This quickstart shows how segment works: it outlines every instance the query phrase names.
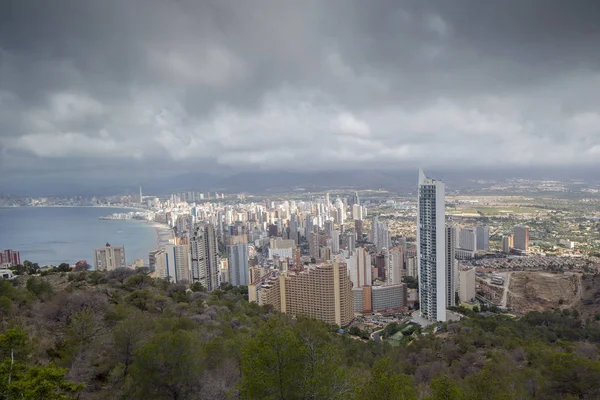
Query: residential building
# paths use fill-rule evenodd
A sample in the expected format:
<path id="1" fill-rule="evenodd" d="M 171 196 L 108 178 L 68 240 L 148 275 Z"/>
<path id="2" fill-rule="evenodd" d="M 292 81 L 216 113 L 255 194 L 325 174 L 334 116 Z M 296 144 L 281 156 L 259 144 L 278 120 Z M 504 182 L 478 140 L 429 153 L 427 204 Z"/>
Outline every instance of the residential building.
<path id="1" fill-rule="evenodd" d="M 379 312 L 389 310 L 394 310 L 407 307 L 407 289 L 406 284 L 399 284 L 395 285 L 367 286 L 360 288 L 352 288 L 355 313 L 366 313 Z"/>
<path id="2" fill-rule="evenodd" d="M 127 267 L 125 255 L 125 248 L 122 246 L 117 246 L 113 247 L 108 242 L 105 247 L 94 250 L 94 266 L 97 271 L 109 271 L 114 270 L 118 268 L 125 268 Z"/>
<path id="3" fill-rule="evenodd" d="M 417 253 L 420 305 L 420 317 L 433 321 L 446 321 L 446 312 L 447 294 L 450 289 L 447 285 L 446 239 L 445 216 L 445 186 L 443 182 L 427 178 L 422 171 L 419 170 L 417 216 Z"/>
<path id="4" fill-rule="evenodd" d="M 352 207 L 352 219 L 357 220 L 362 220 L 363 218 L 362 208 L 360 205 L 356 204 L 355 203 Z"/>
<path id="5" fill-rule="evenodd" d="M 525 251 L 529 251 L 530 228 L 528 226 L 518 225 L 514 227 L 514 248 L 520 250 Z"/>
<path id="6" fill-rule="evenodd" d="M 489 226 L 485 225 L 479 225 L 476 227 L 477 245 L 477 250 L 489 251 Z"/>
<path id="7" fill-rule="evenodd" d="M 269 304 L 279 311 L 294 315 L 315 318 L 329 324 L 345 327 L 351 323 L 354 317 L 354 300 L 352 290 L 352 284 L 346 273 L 347 267 L 344 263 L 329 263 L 314 266 L 310 266 L 299 272 L 282 272 L 275 278 L 271 275 L 260 282 L 254 283 L 249 287 L 249 299 L 257 301 L 260 305 Z"/>
<path id="8" fill-rule="evenodd" d="M 502 252 L 506 254 L 509 254 L 514 244 L 513 239 L 513 235 L 502 236 Z"/>
<path id="9" fill-rule="evenodd" d="M 17 251 L 16 251 L 8 249 L 1 252 L 0 253 L 0 266 L 5 266 L 9 267 L 14 266 L 21 264 L 20 255 L 21 254 Z"/>
<path id="10" fill-rule="evenodd" d="M 191 256 L 189 245 L 165 245 L 165 263 L 167 274 L 167 278 L 169 281 L 174 283 L 182 281 L 190 281 Z"/>
<path id="11" fill-rule="evenodd" d="M 404 252 L 402 247 L 398 246 L 389 249 L 389 263 L 388 267 L 389 269 L 387 283 L 389 285 L 398 284 L 402 283 L 402 279 L 405 273 Z"/>
<path id="12" fill-rule="evenodd" d="M 346 259 L 346 263 L 348 270 L 348 274 L 354 287 L 371 286 L 372 284 L 371 257 L 368 251 L 364 248 L 359 247 Z"/>
<path id="13" fill-rule="evenodd" d="M 456 306 L 457 278 L 457 261 L 455 258 L 456 236 L 456 230 L 454 226 L 448 225 L 446 227 L 446 247 L 445 251 L 446 263 L 446 307 L 451 307 Z"/>
<path id="14" fill-rule="evenodd" d="M 361 220 L 355 220 L 354 223 L 356 235 L 357 242 L 363 239 L 363 221 Z"/>
<path id="15" fill-rule="evenodd" d="M 219 277 L 218 248 L 214 226 L 211 224 L 197 224 L 190 239 L 191 261 L 191 282 L 199 282 L 210 292 L 218 288 L 220 284 Z"/>
<path id="16" fill-rule="evenodd" d="M 152 270 L 157 278 L 169 279 L 169 272 L 167 268 L 166 254 L 165 250 L 159 250 L 153 250 L 153 260 L 152 264 L 154 269 Z"/>
<path id="17" fill-rule="evenodd" d="M 340 231 L 335 229 L 331 232 L 331 245 L 332 253 L 337 255 L 340 251 Z"/>
<path id="18" fill-rule="evenodd" d="M 238 243 L 240 242 L 227 246 L 228 262 L 228 280 L 231 285 L 236 286 L 246 286 L 250 283 L 249 272 L 249 252 L 248 243 Z"/>
<path id="19" fill-rule="evenodd" d="M 406 307 L 407 303 L 407 288 L 406 284 L 397 284 L 393 285 L 374 286 L 371 288 L 372 300 L 372 308 L 373 312 L 380 312 L 380 311 L 396 309 Z"/>
<path id="20" fill-rule="evenodd" d="M 459 275 L 460 286 L 459 293 L 459 300 L 462 302 L 470 302 L 475 299 L 476 291 L 476 272 L 475 268 L 469 268 L 460 270 Z"/>
<path id="21" fill-rule="evenodd" d="M 164 252 L 164 250 L 160 249 L 154 249 L 149 252 L 149 270 L 152 272 L 156 271 L 157 256 L 162 252 Z"/>

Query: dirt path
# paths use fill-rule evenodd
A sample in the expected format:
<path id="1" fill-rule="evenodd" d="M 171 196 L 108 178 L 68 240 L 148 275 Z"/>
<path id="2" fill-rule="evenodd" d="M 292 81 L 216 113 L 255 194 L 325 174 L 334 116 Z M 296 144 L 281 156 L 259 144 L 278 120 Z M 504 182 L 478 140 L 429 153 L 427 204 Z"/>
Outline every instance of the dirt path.
<path id="1" fill-rule="evenodd" d="M 511 276 L 512 272 L 507 272 L 506 281 L 504 287 L 503 296 L 500 305 L 501 308 L 506 308 L 507 306 L 507 301 L 509 290 Z"/>

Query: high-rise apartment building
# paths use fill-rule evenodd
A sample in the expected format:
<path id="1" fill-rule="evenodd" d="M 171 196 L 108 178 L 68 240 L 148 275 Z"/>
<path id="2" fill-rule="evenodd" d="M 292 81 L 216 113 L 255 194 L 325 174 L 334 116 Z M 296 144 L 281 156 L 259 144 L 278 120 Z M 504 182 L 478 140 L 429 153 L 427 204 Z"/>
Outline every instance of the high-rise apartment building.
<path id="1" fill-rule="evenodd" d="M 445 227 L 446 232 L 445 243 L 446 247 L 445 251 L 446 263 L 446 307 L 451 307 L 456 306 L 456 293 L 458 288 L 457 281 L 457 262 L 455 259 L 456 237 L 456 230 L 454 226 L 448 225 Z"/>
<path id="2" fill-rule="evenodd" d="M 158 249 L 151 252 L 152 256 L 151 264 L 153 269 L 152 270 L 157 278 L 168 279 L 169 277 L 169 272 L 167 268 L 166 255 L 165 250 Z"/>
<path id="3" fill-rule="evenodd" d="M 119 268 L 126 268 L 125 248 L 122 246 L 118 246 L 114 247 L 107 243 L 105 247 L 94 250 L 94 266 L 97 271 L 110 271 Z"/>
<path id="4" fill-rule="evenodd" d="M 355 220 L 362 220 L 363 218 L 362 208 L 360 205 L 356 204 L 355 203 L 352 207 L 352 218 Z"/>
<path id="5" fill-rule="evenodd" d="M 315 259 L 319 259 L 320 255 L 320 241 L 318 229 L 316 226 L 313 231 L 309 233 L 308 242 L 309 240 L 309 253 L 310 257 Z"/>
<path id="6" fill-rule="evenodd" d="M 249 274 L 249 249 L 247 243 L 236 243 L 227 246 L 228 262 L 228 271 L 229 283 L 234 286 L 246 286 L 250 283 Z"/>
<path id="7" fill-rule="evenodd" d="M 164 250 L 160 249 L 154 249 L 149 252 L 149 269 L 151 272 L 156 271 L 157 256 L 162 252 L 164 252 Z"/>
<path id="8" fill-rule="evenodd" d="M 477 250 L 481 250 L 485 251 L 489 250 L 489 226 L 485 225 L 479 225 L 476 227 L 477 243 Z"/>
<path id="9" fill-rule="evenodd" d="M 260 305 L 271 304 L 276 310 L 294 315 L 315 318 L 326 323 L 343 327 L 349 325 L 354 317 L 354 310 L 352 284 L 346 273 L 347 266 L 342 263 L 330 263 L 307 267 L 302 272 L 282 272 L 276 279 L 272 276 L 265 277 L 264 282 L 252 284 L 249 288 L 249 297 L 251 301 L 255 299 Z"/>
<path id="10" fill-rule="evenodd" d="M 167 278 L 169 281 L 174 283 L 182 281 L 190 281 L 190 275 L 191 259 L 190 250 L 188 245 L 166 245 L 164 254 L 165 256 L 165 265 L 167 274 Z"/>
<path id="11" fill-rule="evenodd" d="M 0 253 L 0 266 L 4 267 L 5 265 L 6 267 L 15 266 L 21 264 L 20 257 L 20 253 L 17 251 L 12 250 L 8 249 L 1 252 Z"/>
<path id="12" fill-rule="evenodd" d="M 359 247 L 346 259 L 346 263 L 348 270 L 348 274 L 354 287 L 372 286 L 371 257 L 367 249 Z"/>
<path id="13" fill-rule="evenodd" d="M 503 253 L 508 254 L 511 252 L 511 248 L 512 248 L 514 244 L 513 239 L 513 235 L 502 236 L 502 249 Z"/>
<path id="14" fill-rule="evenodd" d="M 528 226 L 518 225 L 514 227 L 514 248 L 520 250 L 524 251 L 528 251 L 529 249 L 530 228 Z"/>
<path id="15" fill-rule="evenodd" d="M 470 302 L 474 300 L 476 293 L 476 273 L 475 268 L 471 268 L 467 269 L 460 270 L 459 277 L 460 283 L 459 298 L 461 302 Z"/>
<path id="16" fill-rule="evenodd" d="M 331 232 L 331 249 L 333 254 L 338 254 L 340 251 L 340 231 L 335 229 Z"/>
<path id="17" fill-rule="evenodd" d="M 354 223 L 356 235 L 357 242 L 363 239 L 363 221 L 361 220 L 355 220 Z"/>
<path id="18" fill-rule="evenodd" d="M 218 248 L 214 227 L 210 224 L 197 224 L 194 229 L 190 242 L 191 258 L 191 282 L 200 282 L 209 292 L 218 288 L 220 284 L 219 279 Z"/>
<path id="19" fill-rule="evenodd" d="M 397 246 L 389 249 L 389 271 L 388 275 L 387 284 L 398 284 L 402 283 L 402 279 L 405 272 L 404 261 L 404 252 L 402 246 Z"/>
<path id="20" fill-rule="evenodd" d="M 469 259 L 474 257 L 477 249 L 477 239 L 476 228 L 470 227 L 460 227 L 458 228 L 452 228 L 454 229 L 458 229 L 458 243 L 456 243 L 456 253 L 459 259 Z"/>
<path id="21" fill-rule="evenodd" d="M 443 182 L 427 178 L 422 171 L 419 170 L 417 216 L 417 254 L 420 302 L 420 316 L 432 321 L 446 321 L 446 312 L 447 294 L 449 290 L 447 286 L 446 238 L 445 215 L 445 186 Z"/>
<path id="22" fill-rule="evenodd" d="M 298 230 L 299 226 L 298 222 L 298 217 L 295 213 L 291 215 L 289 223 L 289 238 L 294 241 L 294 242 L 297 246 L 299 240 L 299 236 Z"/>

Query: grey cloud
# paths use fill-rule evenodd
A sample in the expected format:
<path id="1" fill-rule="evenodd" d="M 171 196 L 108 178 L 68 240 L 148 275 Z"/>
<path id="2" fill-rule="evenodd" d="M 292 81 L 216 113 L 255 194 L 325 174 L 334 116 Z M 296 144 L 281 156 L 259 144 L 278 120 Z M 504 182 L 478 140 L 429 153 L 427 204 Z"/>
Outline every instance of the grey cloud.
<path id="1" fill-rule="evenodd" d="M 263 167 L 296 169 L 383 168 L 426 166 L 449 168 L 456 166 L 596 165 L 600 149 L 600 51 L 600 5 L 595 1 L 388 1 L 190 1 L 56 1 L 11 0 L 0 2 L 0 169 L 10 176 L 50 172 L 91 176 L 99 169 L 118 170 L 121 165 L 138 174 L 158 168 L 189 170 L 201 167 L 248 169 Z"/>

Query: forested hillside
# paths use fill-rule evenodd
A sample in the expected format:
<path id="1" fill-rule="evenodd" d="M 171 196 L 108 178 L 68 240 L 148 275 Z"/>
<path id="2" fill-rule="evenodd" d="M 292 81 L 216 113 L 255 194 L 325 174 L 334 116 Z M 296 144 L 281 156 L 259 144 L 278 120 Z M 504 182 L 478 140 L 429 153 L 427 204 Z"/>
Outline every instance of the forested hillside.
<path id="1" fill-rule="evenodd" d="M 117 270 L 105 274 L 98 272 L 60 272 L 45 276 L 22 276 L 13 281 L 0 280 L 0 398 L 5 399 L 410 399 L 600 399 L 600 365 L 597 345 L 600 341 L 600 322 L 595 319 L 584 320 L 568 312 L 532 313 L 518 320 L 501 315 L 484 318 L 474 314 L 459 323 L 444 324 L 440 333 L 424 335 L 416 331 L 406 345 L 393 347 L 386 343 L 365 342 L 314 320 L 292 318 L 247 302 L 243 288 L 224 287 L 208 295 L 200 285 L 173 284 L 130 270 Z"/>

